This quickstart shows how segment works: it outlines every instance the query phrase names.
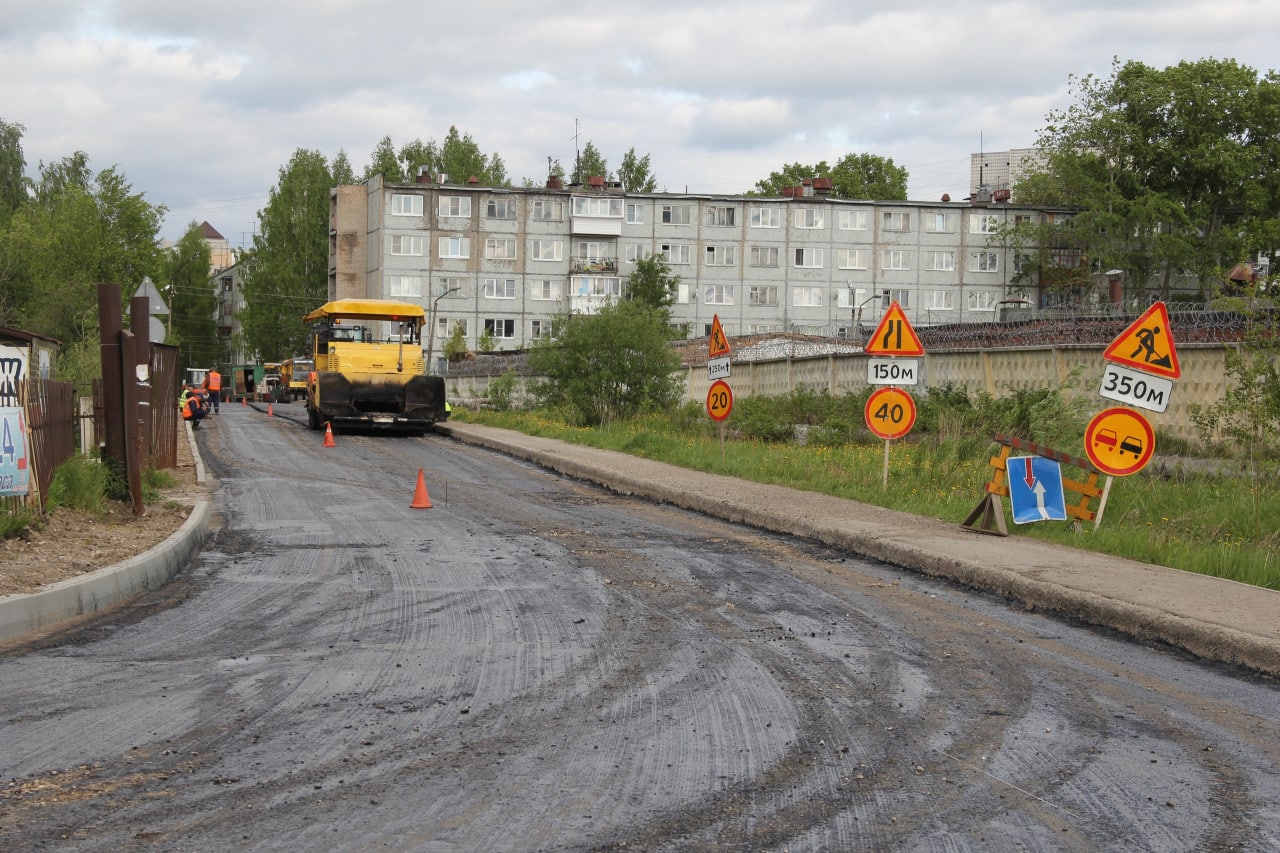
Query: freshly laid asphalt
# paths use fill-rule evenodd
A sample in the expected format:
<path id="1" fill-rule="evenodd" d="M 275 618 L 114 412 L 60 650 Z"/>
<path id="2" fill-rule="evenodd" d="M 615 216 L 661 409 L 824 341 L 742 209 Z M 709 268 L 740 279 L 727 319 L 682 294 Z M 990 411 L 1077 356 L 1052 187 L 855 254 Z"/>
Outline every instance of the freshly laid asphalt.
<path id="1" fill-rule="evenodd" d="M 1162 643 L 1210 661 L 1236 665 L 1272 676 L 1280 676 L 1280 592 L 1010 535 L 1004 538 L 970 530 L 959 525 L 814 493 L 689 470 L 636 457 L 468 423 L 452 422 L 439 433 L 467 443 L 487 447 L 620 493 L 638 496 L 775 532 L 802 537 L 912 571 L 948 579 L 1048 613 L 1121 632 L 1140 641 Z M 198 549 L 209 531 L 209 501 L 198 502 L 188 523 L 164 543 L 139 557 L 32 594 L 0 597 L 0 643 L 67 618 L 106 608 L 176 572 Z"/>

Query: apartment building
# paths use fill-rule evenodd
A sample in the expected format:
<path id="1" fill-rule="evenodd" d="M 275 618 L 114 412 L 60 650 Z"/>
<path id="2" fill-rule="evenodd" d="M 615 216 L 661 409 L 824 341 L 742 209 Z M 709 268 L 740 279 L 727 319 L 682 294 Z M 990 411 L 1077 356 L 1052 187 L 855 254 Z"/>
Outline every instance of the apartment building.
<path id="1" fill-rule="evenodd" d="M 836 336 L 849 334 L 855 318 L 873 325 L 888 298 L 897 301 L 916 325 L 993 321 L 1002 299 L 1036 296 L 1034 285 L 1013 282 L 1021 257 L 1001 243 L 1000 226 L 1017 220 L 1038 221 L 1052 212 L 993 202 L 875 202 L 830 197 L 821 178 L 780 197 L 629 193 L 597 177 L 584 187 L 492 188 L 425 175 L 413 183 L 386 183 L 377 175 L 364 184 L 340 186 L 331 191 L 329 298 L 392 298 L 418 302 L 427 308 L 438 343 L 460 324 L 470 348 L 487 331 L 499 350 L 519 349 L 548 331 L 552 317 L 565 311 L 593 312 L 608 298 L 620 295 L 638 260 L 657 253 L 681 280 L 671 319 L 689 338 L 706 335 L 716 314 L 729 335 L 788 331 Z"/>

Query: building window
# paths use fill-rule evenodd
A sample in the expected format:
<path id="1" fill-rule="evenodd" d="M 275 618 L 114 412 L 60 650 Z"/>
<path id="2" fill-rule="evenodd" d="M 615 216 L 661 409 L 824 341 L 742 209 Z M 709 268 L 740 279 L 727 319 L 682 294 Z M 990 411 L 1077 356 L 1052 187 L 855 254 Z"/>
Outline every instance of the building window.
<path id="1" fill-rule="evenodd" d="M 704 287 L 704 303 L 710 305 L 734 305 L 733 294 L 734 287 L 730 285 L 713 285 Z"/>
<path id="2" fill-rule="evenodd" d="M 559 301 L 562 297 L 562 285 L 560 281 L 549 279 L 535 280 L 530 283 L 530 299 L 540 301 Z"/>
<path id="3" fill-rule="evenodd" d="M 896 301 L 904 309 L 910 308 L 910 291 L 905 289 L 888 290 L 891 301 Z"/>
<path id="4" fill-rule="evenodd" d="M 563 221 L 564 215 L 564 203 L 559 200 L 537 199 L 530 202 L 530 210 L 529 219 L 537 221 L 552 221 L 556 222 Z"/>
<path id="5" fill-rule="evenodd" d="M 794 266 L 804 268 L 821 268 L 824 264 L 824 250 L 820 248 L 798 248 L 794 250 Z"/>
<path id="6" fill-rule="evenodd" d="M 882 269 L 887 270 L 907 270 L 911 269 L 910 262 L 910 252 L 903 250 L 884 250 L 882 253 Z"/>
<path id="7" fill-rule="evenodd" d="M 659 251 L 667 265 L 686 265 L 691 263 L 691 247 L 687 244 L 660 244 Z"/>
<path id="8" fill-rule="evenodd" d="M 550 336 L 552 331 L 552 321 L 545 319 L 535 319 L 531 321 L 530 333 L 530 337 L 535 339 Z"/>
<path id="9" fill-rule="evenodd" d="M 664 224 L 687 225 L 692 223 L 693 213 L 692 215 L 693 207 L 690 205 L 662 205 L 660 208 L 660 222 Z"/>
<path id="10" fill-rule="evenodd" d="M 978 234 L 987 233 L 995 233 L 999 225 L 999 217 L 993 214 L 971 214 L 970 219 L 970 233 Z"/>
<path id="11" fill-rule="evenodd" d="M 676 299 L 676 304 L 690 304 L 694 303 L 696 291 L 695 286 L 687 283 L 680 283 L 677 288 Z"/>
<path id="12" fill-rule="evenodd" d="M 637 203 L 626 203 L 624 221 L 629 224 L 644 224 L 644 205 Z"/>
<path id="13" fill-rule="evenodd" d="M 391 199 L 391 214 L 398 216 L 421 216 L 423 212 L 423 199 L 421 195 L 401 194 L 392 194 Z"/>
<path id="14" fill-rule="evenodd" d="M 418 235 L 393 235 L 391 239 L 391 254 L 401 256 L 422 256 L 424 252 L 425 237 Z"/>
<path id="15" fill-rule="evenodd" d="M 910 214 L 906 212 L 885 212 L 883 215 L 883 230 L 895 232 L 906 232 L 910 231 Z"/>
<path id="16" fill-rule="evenodd" d="M 486 259 L 503 260 L 514 260 L 516 256 L 516 240 L 512 238 L 486 238 L 485 249 L 485 255 Z"/>
<path id="17" fill-rule="evenodd" d="M 923 214 L 926 232 L 931 233 L 955 233 L 956 215 L 953 213 L 936 212 Z"/>
<path id="18" fill-rule="evenodd" d="M 465 259 L 470 257 L 470 238 L 464 237 L 439 237 L 439 258 L 456 258 Z"/>
<path id="19" fill-rule="evenodd" d="M 454 328 L 460 328 L 464 339 L 466 338 L 468 331 L 468 321 L 465 319 L 452 319 L 442 316 L 437 319 L 437 339 L 447 339 L 450 337 L 451 333 Z"/>
<path id="20" fill-rule="evenodd" d="M 838 269 L 867 269 L 869 252 L 865 249 L 836 249 L 837 265 Z"/>
<path id="21" fill-rule="evenodd" d="M 724 206 L 710 206 L 705 209 L 705 224 L 709 226 L 734 226 L 736 223 L 736 211 L 734 207 Z"/>
<path id="22" fill-rule="evenodd" d="M 422 294 L 422 276 L 410 275 L 389 275 L 387 279 L 388 285 L 388 296 L 394 298 L 411 297 L 420 298 Z"/>
<path id="23" fill-rule="evenodd" d="M 930 294 L 929 310 L 940 311 L 947 311 L 954 310 L 954 291 L 948 290 L 933 290 Z"/>
<path id="24" fill-rule="evenodd" d="M 773 246 L 752 246 L 750 249 L 750 266 L 757 267 L 779 267 L 780 248 Z"/>
<path id="25" fill-rule="evenodd" d="M 730 245 L 708 245 L 705 250 L 704 262 L 706 266 L 736 266 L 736 246 Z"/>
<path id="26" fill-rule="evenodd" d="M 837 212 L 837 221 L 839 230 L 868 230 L 869 226 L 869 213 L 864 210 L 841 210 Z"/>
<path id="27" fill-rule="evenodd" d="M 846 287 L 837 291 L 836 307 L 843 308 L 851 308 L 863 305 L 868 298 L 867 293 L 865 289 L 853 289 Z"/>
<path id="28" fill-rule="evenodd" d="M 222 291 L 225 293 L 229 293 L 233 292 L 233 278 L 230 276 L 226 276 L 221 279 L 222 287 Z"/>
<path id="29" fill-rule="evenodd" d="M 439 196 L 438 201 L 438 216 L 443 217 L 462 217 L 469 218 L 471 214 L 471 198 L 467 196 Z"/>
<path id="30" fill-rule="evenodd" d="M 515 337 L 515 320 L 510 318 L 504 319 L 485 318 L 484 325 L 485 332 L 495 338 L 504 339 L 510 339 Z"/>
<path id="31" fill-rule="evenodd" d="M 969 272 L 998 272 L 998 255 L 994 252 L 984 252 L 971 252 L 969 255 Z"/>
<path id="32" fill-rule="evenodd" d="M 633 263 L 639 262 L 647 257 L 647 244 L 641 243 L 628 243 L 624 245 L 624 258 L 626 262 Z"/>
<path id="33" fill-rule="evenodd" d="M 955 258 L 953 252 L 939 251 L 926 251 L 923 258 L 924 262 L 924 269 L 932 271 L 955 271 Z"/>
<path id="34" fill-rule="evenodd" d="M 824 218 L 823 211 L 818 209 L 796 209 L 794 212 L 794 224 L 797 229 L 818 229 L 824 227 Z"/>
<path id="35" fill-rule="evenodd" d="M 822 307 L 822 288 L 818 287 L 793 287 L 793 305 L 796 307 Z"/>
<path id="36" fill-rule="evenodd" d="M 975 290 L 968 290 L 966 293 L 966 308 L 971 311 L 994 312 L 998 301 L 997 294 L 991 291 Z"/>
<path id="37" fill-rule="evenodd" d="M 781 228 L 782 211 L 776 207 L 757 206 L 749 209 L 749 223 L 750 227 L 769 228 Z"/>
<path id="38" fill-rule="evenodd" d="M 535 261 L 563 261 L 563 243 L 559 240 L 532 239 L 529 245 L 529 259 Z"/>
<path id="39" fill-rule="evenodd" d="M 1031 254 L 1025 253 L 1019 253 L 1016 257 L 1014 262 L 1015 272 L 1020 275 L 1035 269 L 1035 259 Z"/>
<path id="40" fill-rule="evenodd" d="M 753 285 L 748 288 L 748 305 L 756 307 L 776 307 L 779 303 L 779 288 L 776 286 Z"/>
<path id="41" fill-rule="evenodd" d="M 621 199 L 609 197 L 573 197 L 573 215 L 581 217 L 616 218 L 620 219 L 623 214 Z"/>
<path id="42" fill-rule="evenodd" d="M 515 279 L 504 279 L 488 278 L 484 280 L 483 294 L 486 298 L 501 299 L 514 299 L 516 296 L 516 283 Z"/>
<path id="43" fill-rule="evenodd" d="M 517 218 L 516 205 L 516 199 L 509 197 L 491 198 L 486 200 L 485 217 L 490 219 L 513 220 Z"/>
<path id="44" fill-rule="evenodd" d="M 1015 226 L 1030 226 L 1032 223 L 1032 216 L 1029 214 L 1014 214 L 1014 222 Z"/>

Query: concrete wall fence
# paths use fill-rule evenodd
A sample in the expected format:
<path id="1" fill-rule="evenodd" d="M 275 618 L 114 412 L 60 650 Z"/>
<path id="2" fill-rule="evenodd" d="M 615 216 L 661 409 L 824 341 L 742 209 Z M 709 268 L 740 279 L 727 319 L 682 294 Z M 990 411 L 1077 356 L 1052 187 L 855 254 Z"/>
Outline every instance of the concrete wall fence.
<path id="1" fill-rule="evenodd" d="M 926 395 L 929 388 L 948 386 L 963 388 L 972 398 L 984 392 L 998 398 L 1023 390 L 1058 388 L 1068 394 L 1095 400 L 1097 411 L 1119 404 L 1098 395 L 1106 362 L 1102 358 L 1106 343 L 1041 347 L 970 349 L 928 352 L 920 360 L 920 383 L 908 388 L 915 397 Z M 784 395 L 799 387 L 840 395 L 859 392 L 869 386 L 866 354 L 834 354 L 733 363 L 729 382 L 735 397 Z M 1236 344 L 1178 344 L 1177 354 L 1181 370 L 1164 413 L 1140 410 L 1160 436 L 1176 437 L 1198 445 L 1199 436 L 1191 417 L 1191 406 L 1211 407 L 1221 401 L 1226 390 L 1225 357 Z M 465 406 L 487 398 L 489 381 L 500 373 L 488 375 L 445 376 L 449 400 Z M 687 399 L 704 402 L 711 383 L 704 364 L 684 368 Z M 516 401 L 523 399 L 522 383 L 517 384 Z"/>

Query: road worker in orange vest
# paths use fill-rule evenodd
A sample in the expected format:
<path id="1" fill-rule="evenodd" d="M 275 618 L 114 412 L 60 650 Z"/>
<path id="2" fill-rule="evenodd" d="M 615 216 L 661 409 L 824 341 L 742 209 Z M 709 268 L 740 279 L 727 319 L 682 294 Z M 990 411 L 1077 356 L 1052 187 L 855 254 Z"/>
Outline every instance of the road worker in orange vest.
<path id="1" fill-rule="evenodd" d="M 215 415 L 219 412 L 220 395 L 222 380 L 221 374 L 214 367 L 209 369 L 206 375 L 204 386 L 208 394 L 209 402 Z"/>

